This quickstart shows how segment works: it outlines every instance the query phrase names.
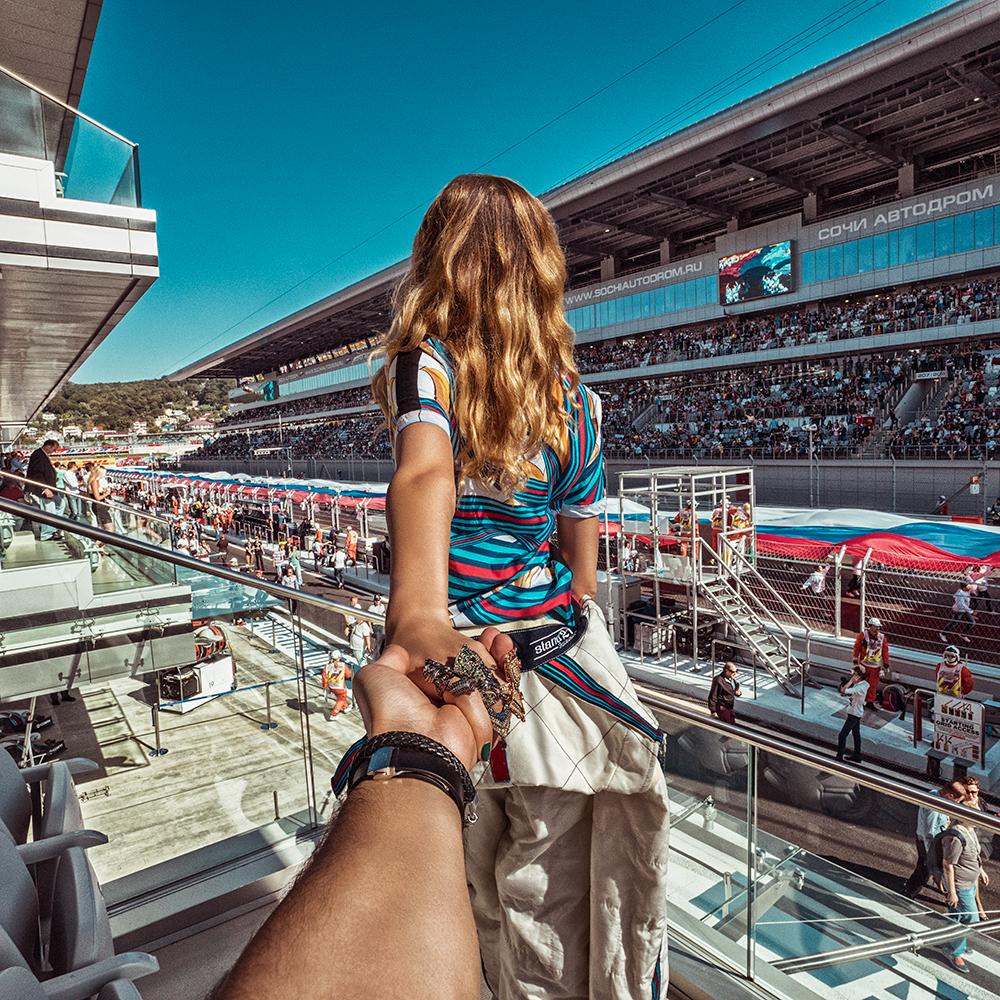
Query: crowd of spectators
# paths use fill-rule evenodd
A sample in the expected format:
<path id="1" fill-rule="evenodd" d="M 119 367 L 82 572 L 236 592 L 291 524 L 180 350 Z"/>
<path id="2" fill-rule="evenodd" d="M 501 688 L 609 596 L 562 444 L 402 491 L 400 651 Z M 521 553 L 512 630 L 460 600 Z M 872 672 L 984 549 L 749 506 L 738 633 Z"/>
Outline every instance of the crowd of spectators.
<path id="1" fill-rule="evenodd" d="M 980 458 L 995 459 L 1000 450 L 1000 353 L 993 351 L 940 351 L 928 352 L 924 372 L 942 372 L 941 377 L 947 379 L 945 392 L 928 410 L 900 429 L 894 436 L 890 446 L 891 452 L 896 458 L 934 458 L 941 459 Z"/>
<path id="2" fill-rule="evenodd" d="M 364 385 L 338 390 L 318 395 L 260 406 L 230 414 L 216 426 L 222 426 L 271 419 L 296 417 L 329 410 L 343 409 L 374 404 L 370 385 Z"/>
<path id="3" fill-rule="evenodd" d="M 904 289 L 834 303 L 828 302 L 801 309 L 794 308 L 765 316 L 741 315 L 703 325 L 666 329 L 616 340 L 579 345 L 575 352 L 581 373 L 597 372 L 648 366 L 674 361 L 698 359 L 878 335 L 997 317 L 1000 313 L 1000 278 L 992 277 L 924 288 Z"/>
<path id="4" fill-rule="evenodd" d="M 602 385 L 600 389 L 604 402 L 606 451 L 615 457 L 721 457 L 791 458 L 808 456 L 810 439 L 816 455 L 843 455 L 858 448 L 875 428 L 891 420 L 886 403 L 897 399 L 909 383 L 916 358 L 906 355 L 890 358 L 879 356 L 809 365 L 795 364 L 773 367 L 764 374 L 760 369 L 736 370 L 649 381 L 637 380 Z"/>
<path id="5" fill-rule="evenodd" d="M 390 454 L 387 430 L 381 412 L 336 418 L 300 426 L 259 428 L 222 434 L 193 454 L 191 458 L 212 458 L 246 460 L 267 456 L 267 452 L 261 453 L 265 449 L 279 449 L 274 453 L 277 457 L 296 459 L 319 458 L 345 458 L 351 455 L 358 458 L 373 459 L 390 458 Z"/>

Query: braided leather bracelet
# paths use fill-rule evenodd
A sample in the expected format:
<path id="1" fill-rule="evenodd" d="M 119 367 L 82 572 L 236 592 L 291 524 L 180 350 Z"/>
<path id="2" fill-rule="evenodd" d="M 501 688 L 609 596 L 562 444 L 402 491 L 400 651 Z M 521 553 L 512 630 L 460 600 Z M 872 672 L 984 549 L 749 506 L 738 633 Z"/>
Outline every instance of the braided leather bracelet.
<path id="1" fill-rule="evenodd" d="M 475 822 L 477 818 L 475 811 L 476 792 L 469 773 L 459 759 L 443 745 L 423 735 L 411 732 L 394 731 L 381 734 L 369 740 L 361 750 L 351 767 L 348 785 L 349 792 L 364 780 L 388 780 L 398 777 L 411 777 L 431 784 L 445 792 L 456 804 L 465 826 Z"/>

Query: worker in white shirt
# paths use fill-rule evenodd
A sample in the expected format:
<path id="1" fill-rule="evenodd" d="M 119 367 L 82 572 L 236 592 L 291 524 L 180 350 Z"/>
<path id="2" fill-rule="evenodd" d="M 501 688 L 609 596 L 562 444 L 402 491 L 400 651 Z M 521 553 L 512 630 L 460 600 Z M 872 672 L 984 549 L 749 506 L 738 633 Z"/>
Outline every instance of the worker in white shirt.
<path id="1" fill-rule="evenodd" d="M 953 595 L 952 616 L 939 634 L 943 642 L 949 642 L 949 634 L 955 626 L 967 624 L 970 632 L 976 623 L 976 615 L 972 608 L 972 599 L 973 593 L 977 588 L 975 584 L 969 583 L 962 583 Z"/>
<path id="2" fill-rule="evenodd" d="M 861 744 L 860 725 L 869 688 L 865 668 L 856 663 L 849 678 L 844 679 L 839 686 L 839 693 L 847 699 L 847 717 L 838 737 L 837 760 L 845 760 L 845 750 L 847 740 L 849 733 L 853 738 L 854 752 L 846 758 L 856 762 L 861 762 Z"/>
<path id="3" fill-rule="evenodd" d="M 800 588 L 803 591 L 808 589 L 818 596 L 824 594 L 826 579 L 831 567 L 829 564 L 818 564 L 813 572 L 803 583 Z"/>
<path id="4" fill-rule="evenodd" d="M 333 557 L 334 583 L 336 587 L 343 588 L 344 584 L 344 573 L 347 563 L 347 558 L 345 550 L 338 546 L 335 551 Z"/>

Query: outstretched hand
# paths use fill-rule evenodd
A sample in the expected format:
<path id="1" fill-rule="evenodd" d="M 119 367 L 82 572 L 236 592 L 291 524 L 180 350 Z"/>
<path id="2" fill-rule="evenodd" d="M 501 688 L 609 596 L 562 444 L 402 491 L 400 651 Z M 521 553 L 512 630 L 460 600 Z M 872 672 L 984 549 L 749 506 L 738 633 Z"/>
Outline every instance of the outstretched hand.
<path id="1" fill-rule="evenodd" d="M 355 673 L 353 691 L 369 736 L 391 731 L 403 731 L 420 733 L 444 745 L 456 755 L 466 768 L 488 755 L 494 741 L 494 734 L 489 716 L 478 693 L 459 696 L 446 695 L 443 701 L 424 689 L 427 683 L 420 672 L 412 672 L 412 653 L 395 643 L 387 646 L 380 657 Z M 484 660 L 491 666 L 514 648 L 510 639 L 494 628 L 488 628 L 481 637 L 481 643 L 471 643 L 477 650 L 482 649 L 490 658 Z"/>

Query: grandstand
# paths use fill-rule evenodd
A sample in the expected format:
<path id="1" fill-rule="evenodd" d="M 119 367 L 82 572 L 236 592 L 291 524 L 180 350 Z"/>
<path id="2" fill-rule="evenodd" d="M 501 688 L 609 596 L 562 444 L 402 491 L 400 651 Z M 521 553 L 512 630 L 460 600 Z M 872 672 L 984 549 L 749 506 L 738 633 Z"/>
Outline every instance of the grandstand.
<path id="1" fill-rule="evenodd" d="M 992 382 L 973 414 L 957 383 L 966 369 L 951 365 L 932 376 L 929 358 L 991 350 L 1000 331 L 997 270 L 1000 265 L 1000 169 L 997 134 L 1000 105 L 1000 27 L 989 4 L 961 2 L 549 191 L 542 197 L 557 221 L 568 259 L 567 317 L 577 334 L 579 364 L 586 380 L 606 394 L 610 452 L 623 460 L 660 457 L 788 461 L 953 459 L 913 494 L 957 493 L 972 512 L 979 501 L 960 496 L 971 467 L 993 462 L 996 415 Z M 368 354 L 387 321 L 391 291 L 406 266 L 404 260 L 192 363 L 171 377 L 237 377 L 230 427 L 245 436 L 218 439 L 205 457 L 246 457 L 247 429 L 267 440 L 290 435 L 295 456 L 336 463 L 348 428 L 357 453 L 386 454 L 371 437 Z M 729 413 L 709 414 L 708 434 L 668 402 L 696 384 L 699 405 L 725 396 Z M 769 384 L 799 380 L 794 399 L 777 408 L 758 378 L 765 365 Z M 855 370 L 865 372 L 866 387 L 830 395 L 829 379 L 850 381 Z M 340 430 L 326 435 L 295 423 L 333 418 Z M 777 485 L 762 466 L 757 483 L 765 500 Z M 791 467 L 775 472 L 784 485 L 803 476 Z M 734 412 L 749 425 L 747 434 L 731 426 Z M 871 355 L 859 369 L 842 362 Z"/>

